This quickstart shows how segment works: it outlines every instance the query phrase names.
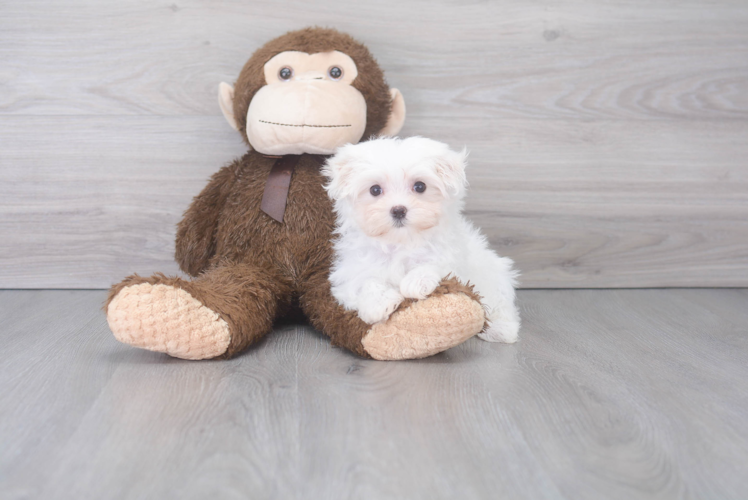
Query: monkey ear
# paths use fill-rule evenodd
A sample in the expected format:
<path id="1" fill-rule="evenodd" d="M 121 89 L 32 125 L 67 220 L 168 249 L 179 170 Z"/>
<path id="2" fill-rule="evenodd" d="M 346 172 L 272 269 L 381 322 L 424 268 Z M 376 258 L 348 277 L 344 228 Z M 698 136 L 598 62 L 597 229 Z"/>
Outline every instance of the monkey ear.
<path id="1" fill-rule="evenodd" d="M 219 105 L 226 120 L 233 129 L 239 131 L 239 129 L 233 111 L 234 89 L 232 86 L 222 81 L 219 86 Z"/>
<path id="2" fill-rule="evenodd" d="M 386 124 L 384 128 L 380 131 L 378 135 L 383 136 L 395 136 L 399 133 L 403 126 L 406 112 L 404 98 L 398 89 L 394 88 L 390 90 L 392 101 L 391 111 Z"/>

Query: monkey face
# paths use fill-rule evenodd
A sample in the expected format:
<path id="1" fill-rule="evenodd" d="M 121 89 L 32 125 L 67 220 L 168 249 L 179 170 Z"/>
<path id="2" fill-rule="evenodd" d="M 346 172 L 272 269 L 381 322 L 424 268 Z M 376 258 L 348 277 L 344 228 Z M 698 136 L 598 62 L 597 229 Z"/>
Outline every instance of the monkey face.
<path id="1" fill-rule="evenodd" d="M 251 100 L 246 119 L 247 126 L 246 131 L 251 146 L 259 152 L 266 154 L 299 154 L 304 153 L 331 154 L 337 147 L 349 143 L 357 143 L 361 138 L 366 127 L 366 102 L 363 95 L 351 84 L 358 74 L 354 61 L 346 54 L 336 51 L 312 54 L 295 51 L 286 51 L 276 55 L 264 65 L 266 85 L 259 90 Z"/>
<path id="2" fill-rule="evenodd" d="M 405 104 L 399 90 L 388 87 L 382 71 L 366 47 L 346 34 L 327 28 L 306 28 L 288 33 L 268 42 L 254 53 L 244 66 L 234 87 L 223 81 L 219 86 L 219 104 L 224 116 L 232 128 L 240 132 L 246 143 L 260 153 L 277 155 L 310 153 L 315 154 L 331 154 L 340 146 L 376 136 L 393 136 L 399 133 L 405 118 Z"/>

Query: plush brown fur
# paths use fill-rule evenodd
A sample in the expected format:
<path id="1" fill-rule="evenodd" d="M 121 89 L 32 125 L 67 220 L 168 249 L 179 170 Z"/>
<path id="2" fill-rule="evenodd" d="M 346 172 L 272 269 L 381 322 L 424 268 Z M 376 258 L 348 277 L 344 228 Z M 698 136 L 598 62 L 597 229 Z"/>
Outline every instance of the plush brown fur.
<path id="1" fill-rule="evenodd" d="M 251 151 L 215 174 L 205 188 L 193 201 L 178 226 L 176 242 L 176 258 L 182 270 L 196 279 L 189 281 L 159 274 L 146 278 L 135 275 L 112 287 L 105 309 L 123 288 L 144 283 L 165 285 L 182 289 L 217 314 L 228 324 L 230 331 L 229 348 L 219 357 L 231 357 L 271 331 L 274 320 L 293 311 L 297 304 L 315 327 L 330 337 L 334 345 L 346 348 L 363 357 L 370 357 L 361 341 L 371 328 L 352 311 L 345 311 L 332 296 L 328 279 L 333 254 L 331 241 L 334 224 L 332 204 L 323 188 L 325 180 L 320 173 L 322 157 L 302 154 L 291 179 L 284 219 L 281 224 L 260 210 L 260 205 L 268 175 L 276 159 Z M 353 85 L 361 91 L 367 101 L 367 123 L 365 138 L 378 132 L 385 126 L 391 105 L 389 92 L 381 71 L 366 48 L 348 36 L 334 30 L 307 29 L 284 35 L 258 50 L 246 64 L 236 84 L 234 111 L 245 140 L 246 113 L 253 95 L 264 83 L 262 67 L 267 60 L 282 51 L 296 50 L 312 53 L 337 49 L 351 56 L 357 65 L 359 74 Z M 454 280 L 446 280 L 434 294 L 462 293 L 478 301 L 472 289 Z M 405 301 L 400 310 L 410 307 L 413 301 Z"/>
<path id="2" fill-rule="evenodd" d="M 237 264 L 231 265 L 217 266 L 200 275 L 196 280 L 189 281 L 176 277 L 168 277 L 160 273 L 147 278 L 136 275 L 130 276 L 110 290 L 107 306 L 123 288 L 143 283 L 167 285 L 185 290 L 193 297 L 218 314 L 229 326 L 231 333 L 231 341 L 228 349 L 220 358 L 228 358 L 260 339 L 270 330 L 276 317 L 289 309 L 290 303 L 278 299 L 291 296 L 287 284 L 263 270 L 250 265 Z"/>
<path id="3" fill-rule="evenodd" d="M 271 41 L 256 51 L 244 66 L 235 84 L 234 117 L 245 142 L 250 145 L 246 134 L 246 117 L 250 102 L 255 93 L 266 84 L 263 69 L 265 63 L 280 52 L 289 51 L 299 51 L 312 54 L 337 50 L 350 56 L 356 64 L 358 76 L 352 83 L 353 87 L 360 91 L 366 100 L 367 110 L 367 121 L 362 140 L 366 140 L 381 131 L 387 122 L 391 108 L 391 96 L 382 71 L 368 49 L 348 35 L 333 29 L 307 28 L 290 32 Z"/>
<path id="4" fill-rule="evenodd" d="M 335 344 L 367 357 L 360 340 L 370 327 L 360 320 L 355 312 L 342 310 L 331 295 L 328 275 L 332 257 L 331 237 L 334 224 L 332 205 L 323 188 L 324 179 L 320 172 L 321 157 L 303 154 L 295 169 L 289 191 L 284 223 L 276 222 L 259 209 L 266 179 L 276 159 L 250 152 L 214 175 L 202 193 L 195 198 L 177 228 L 176 257 L 181 269 L 196 278 L 193 282 L 157 274 L 149 278 L 132 276 L 111 288 L 107 304 L 125 287 L 141 283 L 164 284 L 183 289 L 221 316 L 230 326 L 232 334 L 231 345 L 223 357 L 229 357 L 242 350 L 270 331 L 273 321 L 297 303 L 314 327 L 325 332 Z"/>

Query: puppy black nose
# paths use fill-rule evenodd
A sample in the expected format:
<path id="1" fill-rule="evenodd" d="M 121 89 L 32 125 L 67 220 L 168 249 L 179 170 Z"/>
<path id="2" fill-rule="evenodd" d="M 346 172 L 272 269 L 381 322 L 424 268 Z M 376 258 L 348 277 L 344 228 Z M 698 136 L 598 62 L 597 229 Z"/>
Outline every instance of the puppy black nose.
<path id="1" fill-rule="evenodd" d="M 402 206 L 396 206 L 391 208 L 391 214 L 394 219 L 399 220 L 401 220 L 406 217 L 407 211 L 406 207 Z"/>

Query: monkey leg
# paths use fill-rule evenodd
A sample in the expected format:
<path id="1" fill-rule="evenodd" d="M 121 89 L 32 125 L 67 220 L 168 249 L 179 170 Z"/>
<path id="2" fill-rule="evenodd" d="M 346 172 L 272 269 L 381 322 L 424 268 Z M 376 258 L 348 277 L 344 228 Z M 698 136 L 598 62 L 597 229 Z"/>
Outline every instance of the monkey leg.
<path id="1" fill-rule="evenodd" d="M 369 325 L 363 322 L 354 311 L 346 311 L 332 296 L 327 274 L 320 272 L 308 279 L 300 297 L 300 304 L 313 326 L 329 336 L 333 344 L 346 348 L 361 356 L 382 360 L 416 359 L 433 355 L 458 345 L 482 331 L 485 325 L 485 314 L 477 294 L 454 278 L 445 279 L 429 297 L 421 301 L 405 300 L 386 322 Z"/>
<path id="2" fill-rule="evenodd" d="M 108 323 L 115 337 L 123 343 L 185 359 L 229 358 L 270 332 L 279 307 L 290 300 L 290 288 L 264 270 L 245 264 L 226 264 L 207 271 L 193 281 L 157 274 L 147 278 L 133 275 L 111 288 L 105 308 Z"/>

